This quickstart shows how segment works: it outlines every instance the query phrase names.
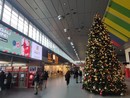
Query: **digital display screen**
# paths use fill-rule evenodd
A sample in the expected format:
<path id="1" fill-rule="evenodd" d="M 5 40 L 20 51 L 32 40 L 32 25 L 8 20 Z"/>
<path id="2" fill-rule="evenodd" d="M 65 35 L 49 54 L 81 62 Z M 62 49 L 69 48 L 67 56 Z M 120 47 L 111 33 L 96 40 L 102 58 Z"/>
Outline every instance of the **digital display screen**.
<path id="1" fill-rule="evenodd" d="M 16 32 L 15 32 L 12 30 L 6 27 L 1 24 L 0 25 L 0 51 L 13 54 L 27 57 L 36 59 L 41 60 L 42 60 L 42 46 L 39 45 L 34 42 L 33 42 L 30 40 L 21 35 Z"/>

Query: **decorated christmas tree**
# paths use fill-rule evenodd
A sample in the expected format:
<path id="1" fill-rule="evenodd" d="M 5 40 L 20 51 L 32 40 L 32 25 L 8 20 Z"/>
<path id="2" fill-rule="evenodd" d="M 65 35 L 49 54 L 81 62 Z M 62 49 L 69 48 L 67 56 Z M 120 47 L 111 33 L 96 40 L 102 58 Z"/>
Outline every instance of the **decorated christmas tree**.
<path id="1" fill-rule="evenodd" d="M 87 48 L 86 55 L 86 64 L 84 70 L 83 87 L 86 90 L 96 94 L 105 95 L 124 95 L 126 91 L 127 88 L 125 83 L 124 76 L 122 73 L 121 68 L 121 66 L 117 58 L 117 56 L 114 50 L 110 37 L 110 35 L 106 28 L 101 20 L 100 16 L 97 14 L 94 18 L 93 24 L 92 24 L 89 35 Z"/>

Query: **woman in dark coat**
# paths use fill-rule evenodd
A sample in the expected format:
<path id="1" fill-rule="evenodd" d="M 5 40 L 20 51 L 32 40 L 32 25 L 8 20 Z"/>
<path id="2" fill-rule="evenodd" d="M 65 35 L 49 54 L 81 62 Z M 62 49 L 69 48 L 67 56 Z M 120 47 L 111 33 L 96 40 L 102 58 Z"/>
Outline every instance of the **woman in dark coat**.
<path id="1" fill-rule="evenodd" d="M 70 76 L 70 72 L 69 69 L 65 75 L 65 78 L 67 86 L 69 85 L 71 74 Z"/>

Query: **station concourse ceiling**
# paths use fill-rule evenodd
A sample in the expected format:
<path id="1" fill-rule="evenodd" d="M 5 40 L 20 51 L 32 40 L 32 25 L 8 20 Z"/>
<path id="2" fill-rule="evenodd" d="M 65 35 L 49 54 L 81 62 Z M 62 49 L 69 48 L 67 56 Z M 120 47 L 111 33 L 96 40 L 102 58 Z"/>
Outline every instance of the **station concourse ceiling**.
<path id="1" fill-rule="evenodd" d="M 70 43 L 71 42 L 73 42 L 75 48 L 79 56 L 80 60 L 84 60 L 85 58 L 85 54 L 88 37 L 89 30 L 92 24 L 93 18 L 96 13 L 98 13 L 103 17 L 105 14 L 107 6 L 110 1 L 108 0 L 7 0 L 23 13 L 41 29 L 43 30 L 46 35 L 50 38 L 61 48 L 69 55 L 72 59 L 77 61 L 78 59 L 75 53 L 73 48 Z M 111 33 L 112 38 L 116 40 L 117 40 L 121 39 L 119 38 L 115 35 Z M 114 41 L 116 44 L 114 45 L 118 44 Z M 62 19 L 57 19 L 60 18 Z"/>

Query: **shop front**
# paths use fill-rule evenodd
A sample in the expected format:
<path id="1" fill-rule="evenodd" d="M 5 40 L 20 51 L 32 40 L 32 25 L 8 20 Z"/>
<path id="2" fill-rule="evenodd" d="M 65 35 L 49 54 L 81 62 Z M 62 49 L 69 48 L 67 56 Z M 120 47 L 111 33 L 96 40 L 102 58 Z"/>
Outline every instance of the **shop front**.
<path id="1" fill-rule="evenodd" d="M 67 65 L 45 65 L 44 68 L 47 72 L 48 70 L 49 76 L 49 77 L 53 78 L 54 77 L 64 76 L 65 74 L 69 68 L 69 66 Z"/>
<path id="2" fill-rule="evenodd" d="M 40 66 L 40 62 L 42 61 L 42 46 L 40 45 L 36 42 L 23 35 L 19 32 L 6 25 L 6 27 L 4 24 L 0 24 L 0 72 L 2 71 L 6 72 L 4 73 L 6 74 L 10 72 L 12 75 L 12 87 L 24 88 L 28 88 L 29 86 L 29 79 L 30 69 L 29 71 L 30 66 Z M 32 62 L 37 62 L 37 65 L 32 64 Z M 34 74 L 35 74 L 34 70 L 33 73 Z"/>

